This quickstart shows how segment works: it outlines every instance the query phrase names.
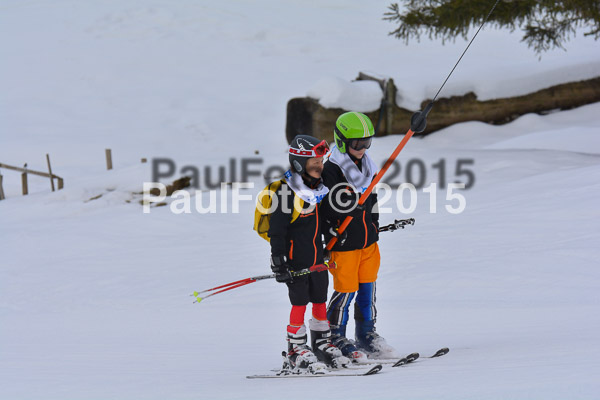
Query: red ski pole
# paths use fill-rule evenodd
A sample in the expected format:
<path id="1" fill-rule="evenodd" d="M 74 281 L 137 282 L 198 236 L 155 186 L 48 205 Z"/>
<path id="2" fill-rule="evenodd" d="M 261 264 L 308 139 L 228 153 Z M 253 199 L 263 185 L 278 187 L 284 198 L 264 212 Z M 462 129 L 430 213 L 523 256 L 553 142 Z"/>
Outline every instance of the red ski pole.
<path id="1" fill-rule="evenodd" d="M 198 292 L 196 291 L 192 294 L 196 299 L 195 303 L 199 303 L 204 299 L 220 293 L 234 289 L 261 280 L 275 278 L 275 274 L 269 274 L 271 275 L 266 275 L 251 277 L 243 279 L 208 289 Z M 331 266 L 328 261 L 323 264 L 319 264 L 297 271 L 292 272 L 292 276 L 299 276 L 309 274 L 313 272 L 319 272 L 337 268 L 335 262 Z M 208 292 L 214 292 L 202 297 L 199 295 Z"/>

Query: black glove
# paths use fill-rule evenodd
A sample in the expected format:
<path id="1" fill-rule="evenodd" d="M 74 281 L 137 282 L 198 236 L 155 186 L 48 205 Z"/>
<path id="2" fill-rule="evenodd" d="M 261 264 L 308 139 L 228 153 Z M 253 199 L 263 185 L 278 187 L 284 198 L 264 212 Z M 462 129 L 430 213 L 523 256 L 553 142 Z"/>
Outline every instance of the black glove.
<path id="1" fill-rule="evenodd" d="M 337 244 L 338 242 L 339 246 L 343 246 L 345 242 L 347 239 L 347 231 L 345 230 L 340 234 L 338 231 L 338 229 L 334 229 L 332 226 L 329 230 L 329 233 L 333 236 L 337 238 Z"/>
<path id="2" fill-rule="evenodd" d="M 345 214 L 347 214 L 343 217 L 350 216 L 354 218 L 362 218 L 363 211 L 367 210 L 366 209 L 366 204 L 359 204 L 359 198 L 355 198 L 349 207 L 345 209 Z"/>
<path id="3" fill-rule="evenodd" d="M 327 263 L 330 261 L 331 257 L 331 251 L 325 248 L 324 247 L 323 254 L 324 262 Z"/>
<path id="4" fill-rule="evenodd" d="M 290 270 L 290 267 L 287 260 L 287 256 L 279 256 L 271 255 L 271 270 L 275 273 L 275 277 L 276 281 L 282 283 L 293 282 L 293 276 Z"/>

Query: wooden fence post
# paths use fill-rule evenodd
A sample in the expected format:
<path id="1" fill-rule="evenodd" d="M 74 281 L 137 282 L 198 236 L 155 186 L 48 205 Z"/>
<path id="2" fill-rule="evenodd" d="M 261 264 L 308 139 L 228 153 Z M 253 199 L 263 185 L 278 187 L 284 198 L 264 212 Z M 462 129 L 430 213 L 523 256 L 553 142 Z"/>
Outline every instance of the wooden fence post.
<path id="1" fill-rule="evenodd" d="M 396 107 L 396 95 L 397 89 L 392 78 L 389 78 L 387 82 L 386 82 L 384 95 L 386 98 L 387 107 L 386 108 L 386 133 L 389 135 L 394 133 L 393 128 L 394 114 L 394 110 Z"/>
<path id="2" fill-rule="evenodd" d="M 28 193 L 28 187 L 27 176 L 27 172 L 23 172 L 21 175 L 22 177 L 22 191 L 23 195 L 27 195 Z"/>
<path id="3" fill-rule="evenodd" d="M 5 199 L 5 195 L 4 193 L 2 184 L 3 180 L 3 177 L 0 173 L 0 200 L 4 200 Z"/>
<path id="4" fill-rule="evenodd" d="M 62 189 L 64 185 L 64 181 L 61 177 L 51 174 L 44 172 L 37 171 L 28 169 L 26 163 L 23 168 L 0 163 L 0 168 L 3 168 L 16 171 L 18 172 L 22 172 L 21 176 L 22 178 L 23 193 L 24 195 L 28 194 L 28 182 L 27 184 L 28 176 L 26 175 L 30 174 L 40 176 L 47 178 L 51 178 L 52 181 L 55 177 L 58 181 L 58 190 Z"/>
<path id="5" fill-rule="evenodd" d="M 48 152 L 46 155 L 47 161 L 48 169 L 50 176 L 51 188 L 54 193 L 55 190 L 54 181 L 54 177 L 52 173 L 50 160 Z"/>
<path id="6" fill-rule="evenodd" d="M 107 170 L 111 170 L 113 167 L 112 162 L 112 158 L 111 149 L 105 149 L 106 159 L 107 166 Z"/>

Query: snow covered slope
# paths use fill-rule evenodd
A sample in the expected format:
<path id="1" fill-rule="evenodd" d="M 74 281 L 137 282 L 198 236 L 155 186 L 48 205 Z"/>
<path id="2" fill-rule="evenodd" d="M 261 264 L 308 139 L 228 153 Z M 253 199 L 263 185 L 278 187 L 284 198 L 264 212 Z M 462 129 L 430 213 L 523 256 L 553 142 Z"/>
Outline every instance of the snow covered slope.
<path id="1" fill-rule="evenodd" d="M 47 180 L 30 177 L 30 195 L 21 198 L 18 173 L 2 170 L 7 199 L 0 204 L 0 399 L 267 399 L 334 398 L 553 399 L 598 397 L 600 306 L 598 259 L 600 186 L 599 104 L 544 116 L 526 115 L 505 126 L 490 126 L 477 122 L 456 125 L 423 139 L 412 139 L 400 155 L 402 170 L 392 183 L 403 183 L 409 160 L 421 160 L 425 166 L 426 183 L 440 183 L 440 171 L 431 165 L 445 160 L 445 182 L 466 179 L 456 174 L 458 160 L 467 160 L 475 178 L 473 188 L 464 191 L 466 211 L 456 215 L 446 212 L 446 189 L 437 190 L 436 213 L 430 213 L 430 195 L 418 189 L 415 226 L 381 236 L 382 265 L 378 285 L 379 332 L 402 353 L 417 351 L 426 354 L 446 345 L 452 349 L 449 355 L 369 377 L 299 381 L 249 381 L 244 376 L 279 367 L 289 309 L 285 287 L 272 281 L 258 282 L 192 305 L 192 292 L 250 276 L 268 273 L 268 245 L 251 230 L 253 201 L 241 202 L 240 213 L 176 214 L 161 206 L 144 215 L 137 193 L 151 175 L 151 164 L 139 164 L 139 157 L 171 157 L 178 165 L 227 166 L 229 158 L 264 157 L 263 165 L 285 165 L 285 103 L 292 96 L 302 96 L 324 76 L 352 80 L 360 69 L 394 76 L 409 106 L 434 93 L 466 43 L 443 45 L 427 41 L 407 47 L 385 35 L 392 27 L 380 19 L 388 2 L 330 1 L 316 3 L 263 1 L 258 3 L 137 0 L 86 3 L 64 0 L 57 2 L 2 2 L 0 46 L 5 57 L 0 65 L 0 162 L 45 170 L 45 153 L 51 153 L 54 171 L 65 178 L 65 190 L 51 193 Z M 580 36 L 564 51 L 549 52 L 539 61 L 513 34 L 484 29 L 450 82 L 446 96 L 474 89 L 483 98 L 516 94 L 559 82 L 592 76 L 600 62 L 600 44 Z M 381 164 L 402 137 L 375 139 L 370 153 Z M 393 191 L 383 223 L 401 217 Z M 113 148 L 116 169 L 104 172 L 104 148 Z M 208 202 L 210 193 L 205 191 L 194 196 Z M 258 188 L 263 180 L 251 178 Z"/>

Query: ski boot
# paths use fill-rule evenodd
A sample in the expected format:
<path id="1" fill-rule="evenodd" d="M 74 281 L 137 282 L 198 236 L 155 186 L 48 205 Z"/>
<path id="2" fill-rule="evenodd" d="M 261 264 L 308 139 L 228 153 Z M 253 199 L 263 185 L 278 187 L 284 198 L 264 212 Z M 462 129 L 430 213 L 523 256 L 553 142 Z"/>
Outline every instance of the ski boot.
<path id="1" fill-rule="evenodd" d="M 344 356 L 345 356 L 349 359 L 354 363 L 364 363 L 368 361 L 367 355 L 363 352 L 358 349 L 350 340 L 346 338 L 346 325 L 342 325 L 338 326 L 334 325 L 331 325 L 331 340 L 332 344 L 340 350 Z"/>
<path id="2" fill-rule="evenodd" d="M 317 331 L 311 330 L 311 341 L 313 352 L 321 362 L 332 368 L 343 368 L 350 364 L 350 360 L 342 354 L 341 350 L 334 346 L 331 342 L 331 330 L 323 331 Z"/>
<path id="3" fill-rule="evenodd" d="M 292 373 L 299 374 L 308 374 L 306 373 L 317 374 L 326 373 L 326 365 L 320 362 L 307 344 L 307 336 L 304 324 L 295 334 L 288 331 L 287 334 L 288 347 L 287 358 L 289 361 L 289 367 Z"/>
<path id="4" fill-rule="evenodd" d="M 356 324 L 356 335 L 355 337 L 358 347 L 366 351 L 373 358 L 398 358 L 399 356 L 397 351 L 387 343 L 385 339 L 378 334 L 375 330 L 375 320 L 355 320 Z"/>

